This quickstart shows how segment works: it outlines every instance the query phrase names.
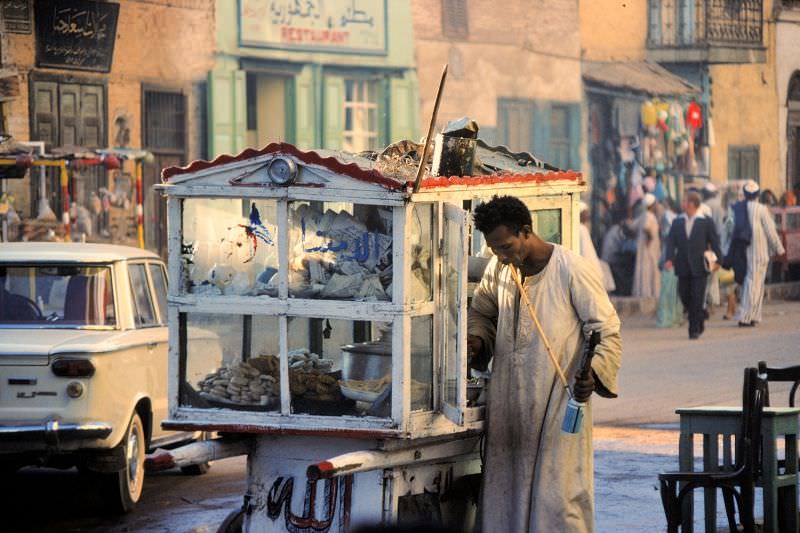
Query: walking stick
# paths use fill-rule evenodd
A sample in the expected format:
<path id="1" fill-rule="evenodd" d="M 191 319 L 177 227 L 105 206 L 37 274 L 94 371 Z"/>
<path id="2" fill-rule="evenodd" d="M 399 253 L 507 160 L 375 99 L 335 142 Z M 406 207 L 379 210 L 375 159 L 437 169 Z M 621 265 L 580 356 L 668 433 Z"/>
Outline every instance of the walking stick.
<path id="1" fill-rule="evenodd" d="M 509 265 L 512 277 L 527 308 L 551 361 L 568 396 L 567 408 L 561 430 L 568 433 L 578 433 L 581 429 L 586 402 L 579 402 L 575 400 L 564 373 L 554 353 L 539 321 L 534 308 L 527 295 L 515 266 Z M 587 377 L 591 371 L 591 360 L 594 354 L 594 350 L 600 339 L 600 333 L 596 331 L 591 331 L 583 361 L 579 373 L 579 377 Z"/>

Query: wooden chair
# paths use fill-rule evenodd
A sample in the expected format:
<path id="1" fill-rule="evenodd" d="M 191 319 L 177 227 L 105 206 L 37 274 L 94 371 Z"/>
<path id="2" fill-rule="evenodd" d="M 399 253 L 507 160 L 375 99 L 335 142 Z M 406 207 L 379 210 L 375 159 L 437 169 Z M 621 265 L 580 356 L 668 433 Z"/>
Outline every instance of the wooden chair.
<path id="1" fill-rule="evenodd" d="M 695 488 L 718 488 L 722 490 L 730 531 L 739 531 L 736 521 L 735 514 L 737 506 L 744 533 L 755 533 L 754 508 L 755 484 L 760 475 L 761 461 L 761 424 L 767 389 L 766 379 L 758 373 L 757 368 L 745 368 L 744 377 L 741 437 L 736 447 L 736 459 L 732 470 L 722 471 L 682 472 L 667 472 L 659 474 L 662 502 L 666 516 L 668 533 L 677 533 L 680 525 L 686 521 L 691 521 L 691 517 L 683 517 L 682 512 L 684 499 L 691 496 Z"/>
<path id="2" fill-rule="evenodd" d="M 795 399 L 796 393 L 800 384 L 800 365 L 781 368 L 770 368 L 765 361 L 758 362 L 758 370 L 760 374 L 766 375 L 767 382 L 786 382 L 793 383 L 789 393 L 788 403 L 789 407 L 795 407 Z M 765 402 L 765 406 L 771 406 L 768 392 Z"/>

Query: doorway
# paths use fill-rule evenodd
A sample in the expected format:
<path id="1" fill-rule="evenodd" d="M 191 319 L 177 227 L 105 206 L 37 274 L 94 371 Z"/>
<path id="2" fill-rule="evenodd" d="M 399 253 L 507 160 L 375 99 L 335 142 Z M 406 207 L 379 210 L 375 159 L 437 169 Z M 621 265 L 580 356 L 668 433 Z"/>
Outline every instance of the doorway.
<path id="1" fill-rule="evenodd" d="M 161 182 L 160 175 L 163 168 L 182 165 L 185 161 L 186 137 L 186 97 L 180 92 L 157 90 L 144 90 L 143 98 L 144 106 L 144 148 L 154 154 L 154 162 L 144 165 L 142 179 L 144 240 L 146 248 L 157 253 L 165 260 L 167 253 L 167 218 L 166 201 L 161 194 L 154 190 L 153 186 Z"/>
<path id="2" fill-rule="evenodd" d="M 247 145 L 254 148 L 258 149 L 274 142 L 290 142 L 289 133 L 288 107 L 290 79 L 285 76 L 261 73 L 248 72 L 246 80 L 247 89 Z"/>

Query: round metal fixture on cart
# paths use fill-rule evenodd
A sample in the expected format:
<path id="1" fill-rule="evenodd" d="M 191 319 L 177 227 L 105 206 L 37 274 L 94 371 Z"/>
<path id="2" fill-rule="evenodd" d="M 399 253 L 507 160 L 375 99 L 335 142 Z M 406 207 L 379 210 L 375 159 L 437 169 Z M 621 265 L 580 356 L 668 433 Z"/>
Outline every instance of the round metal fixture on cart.
<path id="1" fill-rule="evenodd" d="M 296 179 L 298 171 L 296 163 L 291 159 L 284 157 L 277 157 L 271 161 L 267 170 L 268 175 L 271 181 L 278 185 L 286 185 L 291 183 Z"/>

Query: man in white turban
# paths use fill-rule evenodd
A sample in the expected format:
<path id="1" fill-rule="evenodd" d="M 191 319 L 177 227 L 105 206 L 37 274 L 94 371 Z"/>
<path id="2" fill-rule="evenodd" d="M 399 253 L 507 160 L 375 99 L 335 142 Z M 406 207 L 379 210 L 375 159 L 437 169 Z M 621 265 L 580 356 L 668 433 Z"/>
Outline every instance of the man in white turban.
<path id="1" fill-rule="evenodd" d="M 764 285 L 770 257 L 774 255 L 783 255 L 785 251 L 775 227 L 773 218 L 767 207 L 758 201 L 760 186 L 753 180 L 748 180 L 743 188 L 745 200 L 734 211 L 734 226 L 743 225 L 744 220 L 736 220 L 746 215 L 751 231 L 751 238 L 746 250 L 747 266 L 747 271 L 742 288 L 740 308 L 737 313 L 739 327 L 752 327 L 762 320 L 762 306 L 764 294 Z"/>
<path id="2" fill-rule="evenodd" d="M 656 198 L 652 193 L 646 193 L 643 200 L 646 210 L 636 219 L 637 237 L 637 246 L 632 295 L 642 297 L 658 297 L 660 290 L 660 272 L 658 264 L 661 253 L 661 245 L 658 220 L 654 212 L 656 208 Z"/>

